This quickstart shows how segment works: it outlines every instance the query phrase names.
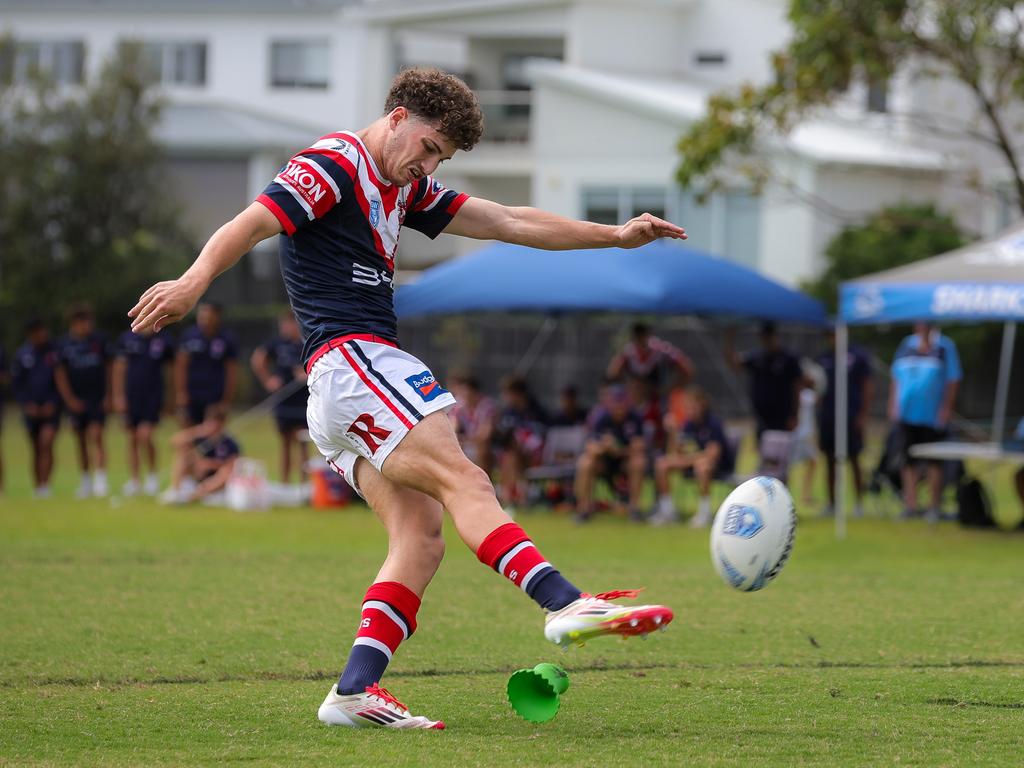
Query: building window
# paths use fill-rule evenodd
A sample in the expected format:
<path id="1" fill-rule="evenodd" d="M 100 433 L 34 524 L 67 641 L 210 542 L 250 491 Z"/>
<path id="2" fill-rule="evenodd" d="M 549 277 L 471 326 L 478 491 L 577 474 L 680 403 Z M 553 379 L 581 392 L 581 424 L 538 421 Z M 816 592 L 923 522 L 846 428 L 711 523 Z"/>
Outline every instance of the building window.
<path id="1" fill-rule="evenodd" d="M 704 198 L 694 192 L 672 188 L 623 188 L 605 187 L 584 190 L 582 199 L 583 219 L 603 224 L 619 224 L 645 212 L 674 222 L 684 227 L 689 235 L 686 243 L 694 247 L 754 268 L 758 267 L 760 254 L 760 198 L 744 191 L 732 190 L 715 193 Z"/>
<path id="2" fill-rule="evenodd" d="M 866 98 L 866 108 L 868 112 L 879 113 L 886 113 L 888 110 L 888 83 L 884 80 L 876 80 L 868 83 Z"/>
<path id="3" fill-rule="evenodd" d="M 697 51 L 693 59 L 697 65 L 702 67 L 723 66 L 727 64 L 728 57 L 726 53 L 721 51 Z"/>
<path id="4" fill-rule="evenodd" d="M 56 83 L 76 85 L 84 81 L 85 46 L 83 41 L 66 40 L 62 41 L 17 41 L 9 52 L 4 55 L 5 61 L 0 61 L 0 70 L 5 81 L 17 84 L 27 83 L 34 75 L 44 75 L 53 79 Z"/>
<path id="5" fill-rule="evenodd" d="M 205 86 L 207 74 L 207 45 L 203 42 L 180 42 L 158 41 L 144 43 L 143 52 L 151 76 L 155 82 L 169 85 L 196 86 Z"/>
<path id="6" fill-rule="evenodd" d="M 283 88 L 308 88 L 323 89 L 328 87 L 329 77 L 329 42 L 325 40 L 300 40 L 271 42 L 271 86 Z"/>

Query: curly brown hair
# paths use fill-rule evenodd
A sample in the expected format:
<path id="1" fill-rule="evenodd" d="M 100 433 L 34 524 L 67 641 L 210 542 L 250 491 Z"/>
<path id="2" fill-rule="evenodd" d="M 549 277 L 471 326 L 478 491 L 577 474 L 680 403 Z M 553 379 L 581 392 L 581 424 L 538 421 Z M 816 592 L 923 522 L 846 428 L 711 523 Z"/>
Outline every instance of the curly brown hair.
<path id="1" fill-rule="evenodd" d="M 463 81 L 455 76 L 434 68 L 410 68 L 399 73 L 393 81 L 385 103 L 385 115 L 400 106 L 404 107 L 412 114 L 435 125 L 437 130 L 447 138 L 459 149 L 467 151 L 473 148 L 479 140 L 483 131 L 483 117 L 475 95 Z"/>

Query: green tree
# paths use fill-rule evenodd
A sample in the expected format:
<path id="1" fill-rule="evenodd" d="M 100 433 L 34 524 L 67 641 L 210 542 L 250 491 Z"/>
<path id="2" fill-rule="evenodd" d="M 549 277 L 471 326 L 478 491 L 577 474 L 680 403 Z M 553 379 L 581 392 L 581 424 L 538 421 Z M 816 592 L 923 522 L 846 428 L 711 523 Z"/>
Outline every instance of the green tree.
<path id="1" fill-rule="evenodd" d="M 786 48 L 772 55 L 772 78 L 765 87 L 744 86 L 734 93 L 720 93 L 710 97 L 706 116 L 689 127 L 678 144 L 682 160 L 677 175 L 683 186 L 702 185 L 710 190 L 723 185 L 722 165 L 727 160 L 747 158 L 740 164 L 757 185 L 768 179 L 766 167 L 753 161 L 755 146 L 768 136 L 787 134 L 799 121 L 838 99 L 857 79 L 882 84 L 906 67 L 920 77 L 949 77 L 966 87 L 974 104 L 965 104 L 965 112 L 975 111 L 978 119 L 952 127 L 952 121 L 926 114 L 902 116 L 924 131 L 976 142 L 995 150 L 1003 158 L 1012 181 L 1018 206 L 1024 214 L 1024 176 L 1015 143 L 1012 113 L 1024 98 L 1024 5 L 1018 0 L 791 0 L 788 17 L 793 27 L 793 38 Z"/>
<path id="2" fill-rule="evenodd" d="M 952 250 L 964 244 L 966 238 L 950 217 L 940 213 L 931 205 L 903 205 L 884 208 L 870 216 L 864 223 L 846 227 L 831 240 L 824 252 L 825 267 L 818 278 L 803 285 L 804 290 L 824 303 L 832 313 L 836 310 L 840 283 L 868 274 L 895 267 Z"/>
<path id="3" fill-rule="evenodd" d="M 164 175 L 163 154 L 152 134 L 161 106 L 149 89 L 140 47 L 123 45 L 94 82 L 80 89 L 59 88 L 43 73 L 35 73 L 27 83 L 13 83 L 11 62 L 17 42 L 9 40 L 0 44 L 0 165 L 4 170 L 0 183 L 0 293 L 5 339 L 12 344 L 24 319 L 36 316 L 58 325 L 69 302 L 86 301 L 93 305 L 101 324 L 112 330 L 127 326 L 125 314 L 142 290 L 163 275 L 174 273 L 195 248 L 182 226 Z"/>

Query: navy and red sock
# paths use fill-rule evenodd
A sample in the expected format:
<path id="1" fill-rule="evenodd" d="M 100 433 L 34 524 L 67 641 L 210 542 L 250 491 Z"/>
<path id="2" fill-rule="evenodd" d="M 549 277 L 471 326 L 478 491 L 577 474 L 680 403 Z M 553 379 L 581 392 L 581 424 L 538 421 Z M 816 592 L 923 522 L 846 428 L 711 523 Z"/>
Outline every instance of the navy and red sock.
<path id="1" fill-rule="evenodd" d="M 563 577 L 542 555 L 520 526 L 515 523 L 507 523 L 499 527 L 486 536 L 476 553 L 479 560 L 510 580 L 543 608 L 550 611 L 559 610 L 580 597 L 581 591 Z"/>
<path id="2" fill-rule="evenodd" d="M 364 692 L 367 686 L 379 682 L 399 644 L 412 635 L 416 628 L 416 617 L 420 604 L 420 598 L 413 592 L 399 582 L 378 582 L 371 585 L 364 598 L 359 629 L 345 668 L 338 682 L 338 693 L 344 695 Z"/>

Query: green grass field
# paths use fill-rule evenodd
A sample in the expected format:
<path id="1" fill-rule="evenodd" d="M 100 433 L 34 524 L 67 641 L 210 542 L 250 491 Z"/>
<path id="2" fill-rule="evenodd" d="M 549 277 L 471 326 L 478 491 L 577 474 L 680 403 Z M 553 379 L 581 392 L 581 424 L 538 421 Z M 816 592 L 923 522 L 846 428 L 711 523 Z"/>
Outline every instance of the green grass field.
<path id="1" fill-rule="evenodd" d="M 579 529 L 564 517 L 531 512 L 520 518 L 550 559 L 585 590 L 646 586 L 645 597 L 672 605 L 677 618 L 670 630 L 643 641 L 597 641 L 564 654 L 543 640 L 540 614 L 520 592 L 480 565 L 448 530 L 449 554 L 421 609 L 418 633 L 400 651 L 384 683 L 414 710 L 447 721 L 445 733 L 388 733 L 324 728 L 316 721 L 315 710 L 335 678 L 355 628 L 359 600 L 385 550 L 383 532 L 363 507 L 328 513 L 300 509 L 248 515 L 206 508 L 163 508 L 147 501 L 71 501 L 75 478 L 65 433 L 57 500 L 29 500 L 20 428 L 9 418 L 4 434 L 9 489 L 0 510 L 0 765 L 177 765 L 194 764 L 478 766 L 585 765 L 1020 765 L 1024 712 L 1024 597 L 1020 535 L 872 519 L 851 521 L 848 540 L 837 543 L 828 521 L 802 520 L 792 560 L 776 582 L 760 594 L 735 594 L 713 574 L 704 532 L 644 529 L 608 517 Z M 503 698 L 508 673 L 549 659 L 567 667 L 572 681 L 556 720 L 538 727 L 517 719 Z M 264 428 L 241 434 L 251 452 L 269 457 L 273 440 Z M 999 498 L 1010 509 L 1008 484 Z"/>

